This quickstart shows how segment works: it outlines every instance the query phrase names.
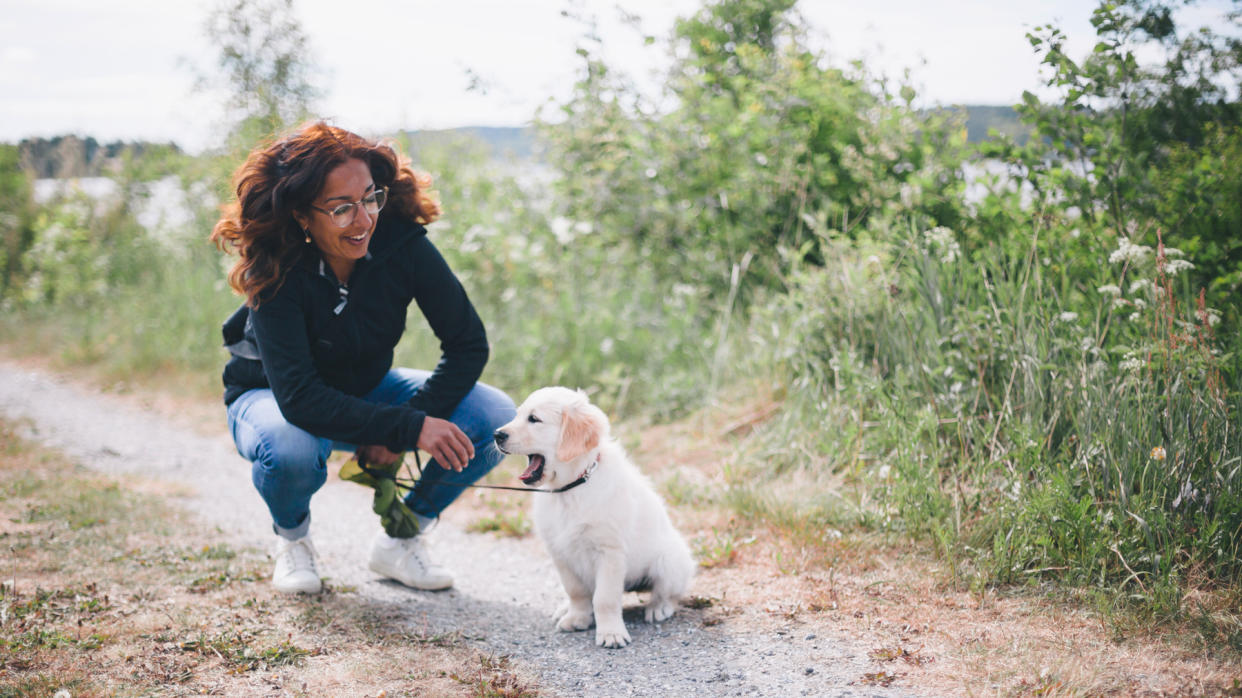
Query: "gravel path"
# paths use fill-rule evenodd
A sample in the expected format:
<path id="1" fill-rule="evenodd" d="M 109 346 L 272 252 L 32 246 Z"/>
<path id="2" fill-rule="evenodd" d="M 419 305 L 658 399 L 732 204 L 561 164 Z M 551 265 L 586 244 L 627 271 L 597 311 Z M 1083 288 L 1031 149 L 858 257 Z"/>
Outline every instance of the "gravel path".
<path id="1" fill-rule="evenodd" d="M 549 620 L 562 596 L 554 569 L 537 541 L 501 539 L 489 534 L 471 534 L 445 521 L 428 535 L 432 554 L 456 572 L 456 588 L 440 593 L 418 592 L 380 579 L 365 569 L 370 538 L 378 530 L 367 489 L 331 478 L 312 502 L 313 532 L 325 575 L 334 583 L 355 586 L 360 596 L 391 611 L 392 620 L 426 632 L 457 632 L 482 650 L 504 655 L 538 676 L 545 693 L 560 696 L 920 696 L 906 688 L 853 685 L 866 673 L 882 670 L 866 658 L 869 647 L 831 628 L 795 621 L 760 624 L 747 622 L 745 614 L 705 627 L 699 612 L 682 610 L 670 621 L 654 626 L 642 623 L 642 610 L 630 596 L 625 616 L 634 644 L 611 652 L 593 646 L 594 633 L 557 633 Z M 17 424 L 19 434 L 59 450 L 92 469 L 115 475 L 131 473 L 185 485 L 183 504 L 228 540 L 266 550 L 271 538 L 266 511 L 250 482 L 248 464 L 237 455 L 221 420 L 220 437 L 205 437 L 111 395 L 93 393 L 57 377 L 0 360 L 0 415 Z"/>

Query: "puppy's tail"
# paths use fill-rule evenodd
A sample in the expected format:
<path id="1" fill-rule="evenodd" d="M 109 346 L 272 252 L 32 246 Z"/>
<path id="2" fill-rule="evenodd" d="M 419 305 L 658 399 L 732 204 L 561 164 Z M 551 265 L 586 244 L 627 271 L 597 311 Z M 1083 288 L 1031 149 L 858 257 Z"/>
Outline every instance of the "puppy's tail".
<path id="1" fill-rule="evenodd" d="M 671 547 L 652 564 L 653 592 L 670 599 L 685 597 L 697 569 L 697 564 L 693 558 L 687 545 L 682 537 L 678 536 L 677 545 Z"/>

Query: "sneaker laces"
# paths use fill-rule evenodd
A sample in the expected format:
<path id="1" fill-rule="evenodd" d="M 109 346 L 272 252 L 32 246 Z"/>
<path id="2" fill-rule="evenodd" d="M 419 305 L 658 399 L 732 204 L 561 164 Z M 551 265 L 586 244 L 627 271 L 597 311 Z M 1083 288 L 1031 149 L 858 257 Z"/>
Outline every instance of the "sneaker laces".
<path id="1" fill-rule="evenodd" d="M 412 559 L 424 573 L 435 565 L 430 559 L 420 537 L 416 536 L 415 537 L 401 540 L 401 546 L 405 551 L 401 561 L 403 566 L 406 559 Z"/>
<path id="2" fill-rule="evenodd" d="M 289 572 L 305 569 L 314 573 L 318 576 L 316 561 L 316 552 L 309 537 L 304 537 L 284 543 L 278 551 L 278 562 L 282 563 Z"/>

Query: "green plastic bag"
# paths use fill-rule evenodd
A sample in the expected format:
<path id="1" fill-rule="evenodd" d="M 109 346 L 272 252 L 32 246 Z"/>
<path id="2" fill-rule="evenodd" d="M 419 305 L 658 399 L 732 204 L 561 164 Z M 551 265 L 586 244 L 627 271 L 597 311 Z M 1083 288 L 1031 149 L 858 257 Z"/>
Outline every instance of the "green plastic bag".
<path id="1" fill-rule="evenodd" d="M 357 483 L 374 489 L 373 511 L 379 515 L 386 534 L 394 538 L 412 538 L 421 531 L 415 514 L 403 501 L 405 490 L 396 483 L 395 477 L 400 466 L 399 461 L 389 466 L 369 466 L 371 471 L 393 477 L 376 477 L 363 470 L 356 459 L 351 459 L 342 466 L 339 475 L 341 479 Z"/>

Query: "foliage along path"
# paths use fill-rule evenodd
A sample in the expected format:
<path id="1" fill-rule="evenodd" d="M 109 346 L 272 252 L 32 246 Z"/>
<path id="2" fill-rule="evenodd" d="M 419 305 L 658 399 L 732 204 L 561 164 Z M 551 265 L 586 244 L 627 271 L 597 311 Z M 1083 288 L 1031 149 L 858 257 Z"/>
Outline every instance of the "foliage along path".
<path id="1" fill-rule="evenodd" d="M 370 508 L 370 490 L 338 480 L 334 474 L 312 502 L 313 536 L 321 557 L 321 571 L 337 588 L 350 589 L 393 620 L 425 633 L 458 633 L 483 651 L 509 656 L 539 678 L 542 690 L 553 695 L 625 695 L 896 696 L 919 695 L 907 687 L 876 685 L 877 670 L 861 640 L 846 637 L 823 621 L 753 622 L 755 614 L 742 611 L 725 617 L 700 609 L 682 609 L 671 621 L 655 626 L 644 624 L 635 596 L 628 596 L 625 617 L 634 642 L 623 650 L 608 651 L 593 646 L 593 632 L 559 633 L 549 620 L 562 595 L 552 564 L 534 537 L 519 540 L 466 532 L 447 520 L 428 536 L 432 554 L 456 572 L 456 586 L 448 592 L 418 592 L 381 579 L 366 570 L 366 554 L 378 526 Z M 222 535 L 222 542 L 263 549 L 272 542 L 265 508 L 250 482 L 248 464 L 237 455 L 221 421 L 219 436 L 206 436 L 118 396 L 92 392 L 61 377 L 0 360 L 0 416 L 16 424 L 17 434 L 58 450 L 86 467 L 118 477 L 152 478 L 180 485 L 182 503 Z"/>

